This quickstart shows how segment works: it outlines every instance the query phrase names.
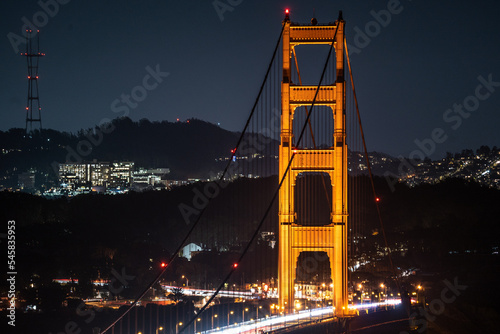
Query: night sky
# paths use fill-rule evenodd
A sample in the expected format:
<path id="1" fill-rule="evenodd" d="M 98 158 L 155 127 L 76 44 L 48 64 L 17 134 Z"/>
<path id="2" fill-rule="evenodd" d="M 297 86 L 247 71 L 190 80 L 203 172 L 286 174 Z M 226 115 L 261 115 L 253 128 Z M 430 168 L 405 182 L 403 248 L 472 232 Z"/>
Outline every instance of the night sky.
<path id="1" fill-rule="evenodd" d="M 18 54 L 26 48 L 24 43 L 16 44 L 14 35 L 22 36 L 23 19 L 38 25 L 41 31 L 41 51 L 47 54 L 40 62 L 39 81 L 43 127 L 73 132 L 122 115 L 122 111 L 115 112 L 123 103 L 112 105 L 123 94 L 130 94 L 134 87 L 143 85 L 143 79 L 148 73 L 147 67 L 165 72 L 157 86 L 152 80 L 146 97 L 130 110 L 129 117 L 133 119 L 168 120 L 198 118 L 220 124 L 224 128 L 236 131 L 241 130 L 254 100 L 280 30 L 285 8 L 290 8 L 292 22 L 309 23 L 314 9 L 319 23 L 334 22 L 339 10 L 343 10 L 356 85 L 369 150 L 381 151 L 394 155 L 406 155 L 418 148 L 414 141 L 429 138 L 434 129 L 441 128 L 443 134 L 431 158 L 439 158 L 447 151 L 453 152 L 482 145 L 500 146 L 500 24 L 500 4 L 496 1 L 446 1 L 402 0 L 398 6 L 396 1 L 319 1 L 220 0 L 231 9 L 219 14 L 214 7 L 214 1 L 186 1 L 148 0 L 99 1 L 61 0 L 56 14 L 53 5 L 49 5 L 50 16 L 36 1 L 5 0 L 0 3 L 1 54 L 2 58 L 0 77 L 0 131 L 15 127 L 24 128 L 27 90 L 26 60 Z M 373 13 L 386 9 L 393 4 L 390 22 L 376 23 Z M 446 110 L 464 102 L 469 104 L 462 114 Z M 476 90 L 480 82 L 479 77 L 498 83 Z M 361 33 L 368 33 L 369 40 L 361 38 Z M 56 0 L 41 0 L 53 4 Z"/>

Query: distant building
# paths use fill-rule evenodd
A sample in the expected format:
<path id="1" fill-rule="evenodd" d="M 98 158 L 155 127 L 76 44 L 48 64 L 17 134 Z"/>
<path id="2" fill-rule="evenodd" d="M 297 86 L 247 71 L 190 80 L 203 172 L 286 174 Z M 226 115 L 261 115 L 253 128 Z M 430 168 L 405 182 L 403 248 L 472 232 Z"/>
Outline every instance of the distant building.
<path id="1" fill-rule="evenodd" d="M 18 185 L 21 190 L 34 189 L 35 187 L 35 172 L 33 171 L 30 171 L 18 174 Z"/>
<path id="2" fill-rule="evenodd" d="M 111 166 L 109 181 L 111 187 L 114 187 L 122 185 L 130 185 L 133 181 L 133 176 L 134 162 L 114 162 Z"/>
<path id="3" fill-rule="evenodd" d="M 268 245 L 273 249 L 275 248 L 276 242 L 275 233 L 273 232 L 264 232 L 266 231 L 262 232 L 260 238 L 266 242 L 268 242 Z"/>
<path id="4" fill-rule="evenodd" d="M 154 186 L 162 183 L 162 179 L 171 172 L 169 168 L 165 168 L 145 169 L 141 168 L 133 173 L 133 183 L 145 185 L 149 185 Z"/>
<path id="5" fill-rule="evenodd" d="M 134 162 L 115 162 L 111 163 L 107 162 L 98 162 L 94 160 L 93 162 L 71 163 L 65 163 L 59 164 L 59 182 L 70 188 L 75 188 L 80 186 L 95 187 L 127 187 L 132 181 Z"/>
<path id="6" fill-rule="evenodd" d="M 187 185 L 187 184 L 191 183 L 190 181 L 186 180 L 162 180 L 161 183 L 168 189 L 170 189 L 174 187 Z"/>
<path id="7" fill-rule="evenodd" d="M 189 260 L 190 261 L 192 257 L 195 253 L 199 252 L 203 249 L 201 247 L 196 244 L 192 243 L 189 244 L 182 248 L 179 254 L 180 257 L 183 257 Z"/>
<path id="8" fill-rule="evenodd" d="M 94 162 L 87 165 L 88 171 L 87 169 L 88 180 L 91 186 L 106 186 L 109 184 L 110 176 L 110 164 L 107 162 Z"/>

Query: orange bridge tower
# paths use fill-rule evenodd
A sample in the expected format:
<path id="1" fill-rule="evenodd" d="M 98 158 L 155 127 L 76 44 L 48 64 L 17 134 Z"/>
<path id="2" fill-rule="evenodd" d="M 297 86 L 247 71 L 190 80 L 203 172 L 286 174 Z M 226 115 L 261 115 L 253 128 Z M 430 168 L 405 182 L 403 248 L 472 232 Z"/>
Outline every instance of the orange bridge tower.
<path id="1" fill-rule="evenodd" d="M 297 262 L 302 252 L 325 252 L 330 262 L 332 285 L 332 302 L 335 315 L 341 317 L 348 316 L 347 267 L 347 225 L 348 221 L 347 194 L 347 159 L 345 103 L 344 58 L 344 23 L 341 13 L 338 19 L 333 25 L 293 25 L 287 16 L 284 21 L 283 42 L 283 74 L 281 92 L 282 98 L 281 141 L 279 151 L 279 180 L 287 173 L 279 192 L 279 306 L 288 313 L 294 309 Z M 293 47 L 301 45 L 333 44 L 335 49 L 336 81 L 332 84 L 322 85 L 319 89 L 314 105 L 329 107 L 333 113 L 334 125 L 331 129 L 332 143 L 329 148 L 302 149 L 295 147 L 293 127 L 295 108 L 312 105 L 318 85 L 301 85 L 291 82 L 291 64 Z M 331 208 L 329 224 L 320 226 L 299 225 L 297 219 L 295 191 L 298 176 L 305 173 L 321 173 L 329 176 L 330 185 L 325 189 L 331 189 L 331 193 L 327 193 Z M 288 171 L 288 164 L 293 155 L 295 155 Z"/>

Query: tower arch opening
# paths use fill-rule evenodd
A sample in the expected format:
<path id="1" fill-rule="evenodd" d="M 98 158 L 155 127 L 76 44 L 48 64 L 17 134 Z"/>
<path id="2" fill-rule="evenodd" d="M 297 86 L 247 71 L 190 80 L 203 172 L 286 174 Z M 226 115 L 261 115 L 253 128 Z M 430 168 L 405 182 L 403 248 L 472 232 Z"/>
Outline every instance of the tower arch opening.
<path id="1" fill-rule="evenodd" d="M 304 172 L 297 175 L 294 194 L 295 209 L 296 219 L 295 223 L 302 226 L 320 226 L 329 225 L 331 221 L 332 189 L 332 182 L 329 174 L 322 172 Z"/>
<path id="2" fill-rule="evenodd" d="M 307 125 L 300 143 L 298 141 L 301 132 L 307 119 L 307 114 L 311 112 L 310 107 L 303 106 L 295 108 L 293 115 L 293 146 L 302 149 L 327 149 L 333 147 L 333 141 L 334 117 L 332 107 L 317 105 L 313 109 L 308 121 Z"/>

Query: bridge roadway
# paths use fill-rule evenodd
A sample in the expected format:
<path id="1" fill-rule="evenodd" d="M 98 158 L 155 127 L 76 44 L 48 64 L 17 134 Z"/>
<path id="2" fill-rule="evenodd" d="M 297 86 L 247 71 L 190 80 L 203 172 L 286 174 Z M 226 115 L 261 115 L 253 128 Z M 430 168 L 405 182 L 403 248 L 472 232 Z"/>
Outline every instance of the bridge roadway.
<path id="1" fill-rule="evenodd" d="M 321 308 L 305 310 L 300 311 L 293 314 L 281 316 L 276 316 L 249 321 L 244 322 L 202 332 L 198 333 L 205 334 L 218 333 L 231 334 L 242 333 L 242 334 L 275 332 L 284 330 L 286 328 L 298 328 L 304 326 L 322 322 L 328 319 L 332 319 L 332 307 L 324 307 L 326 308 Z M 370 314 L 370 309 L 374 309 L 386 306 L 394 306 L 400 304 L 400 300 L 393 299 L 385 302 L 353 305 L 349 307 L 358 310 L 360 314 Z"/>
<path id="2" fill-rule="evenodd" d="M 212 295 L 216 290 L 194 288 L 184 287 L 180 287 L 161 284 L 162 288 L 166 291 L 171 292 L 176 288 L 181 288 L 184 295 L 202 296 L 207 297 Z M 247 299 L 256 299 L 259 297 L 259 293 L 253 293 L 249 291 L 225 290 L 221 290 L 218 294 L 219 297 L 223 297 L 238 298 L 236 297 Z M 267 294 L 268 298 L 277 298 L 277 294 L 269 292 Z"/>

